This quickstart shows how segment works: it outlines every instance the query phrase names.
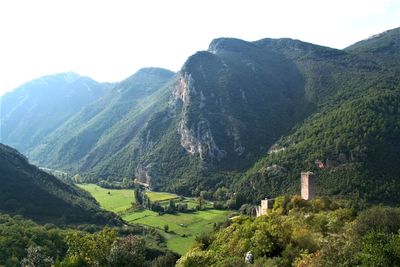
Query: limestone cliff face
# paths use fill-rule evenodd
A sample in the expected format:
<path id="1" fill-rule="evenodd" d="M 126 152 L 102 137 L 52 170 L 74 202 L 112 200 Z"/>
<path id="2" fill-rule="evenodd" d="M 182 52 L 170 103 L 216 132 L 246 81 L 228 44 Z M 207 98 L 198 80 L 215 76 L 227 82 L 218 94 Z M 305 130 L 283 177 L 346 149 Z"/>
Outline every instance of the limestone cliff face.
<path id="1" fill-rule="evenodd" d="M 215 142 L 210 129 L 209 125 L 207 121 L 199 121 L 197 124 L 190 128 L 187 125 L 187 121 L 184 117 L 180 122 L 178 129 L 178 131 L 181 137 L 181 144 L 190 154 L 195 155 L 197 154 L 203 159 L 207 157 L 214 159 L 220 160 L 226 156 L 226 152 L 218 147 Z"/>
<path id="2" fill-rule="evenodd" d="M 196 90 L 192 76 L 186 73 L 182 73 L 173 91 L 173 95 L 177 101 L 182 101 L 181 119 L 180 119 L 177 130 L 180 136 L 180 141 L 181 145 L 186 151 L 192 155 L 197 155 L 203 159 L 207 157 L 214 159 L 220 160 L 226 156 L 226 152 L 220 149 L 216 144 L 212 135 L 209 122 L 205 119 L 200 119 L 189 124 L 190 119 L 189 116 L 189 107 L 191 103 L 191 98 L 198 98 L 200 103 L 199 106 L 200 109 L 204 107 L 205 96 L 201 90 Z"/>

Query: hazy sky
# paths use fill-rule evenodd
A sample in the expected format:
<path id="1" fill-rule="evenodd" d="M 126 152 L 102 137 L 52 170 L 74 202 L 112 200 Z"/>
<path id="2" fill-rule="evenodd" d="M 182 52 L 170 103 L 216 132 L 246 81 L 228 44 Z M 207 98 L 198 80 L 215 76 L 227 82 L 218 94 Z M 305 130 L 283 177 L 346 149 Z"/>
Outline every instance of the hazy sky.
<path id="1" fill-rule="evenodd" d="M 16 87 L 29 80 L 45 75 L 59 72 L 72 71 L 91 77 L 99 81 L 116 81 L 126 78 L 142 67 L 157 66 L 178 71 L 188 56 L 199 50 L 205 50 L 212 39 L 218 37 L 235 37 L 251 41 L 267 37 L 289 37 L 336 48 L 343 48 L 357 41 L 388 29 L 400 27 L 400 0 L 301 0 L 249 0 L 245 1 L 225 0 L 143 0 L 139 1 L 131 0 L 0 0 L 0 95 Z"/>

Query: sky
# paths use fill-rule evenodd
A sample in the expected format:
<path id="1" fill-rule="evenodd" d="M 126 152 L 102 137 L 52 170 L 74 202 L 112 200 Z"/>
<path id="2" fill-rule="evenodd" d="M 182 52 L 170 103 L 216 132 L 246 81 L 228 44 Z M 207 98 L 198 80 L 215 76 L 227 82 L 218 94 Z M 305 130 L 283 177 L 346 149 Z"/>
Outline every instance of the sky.
<path id="1" fill-rule="evenodd" d="M 258 40 L 266 37 L 275 38 L 288 37 L 317 44 L 341 49 L 355 42 L 389 29 L 400 27 L 400 0 L 251 0 L 76 0 L 1 0 L 0 5 L 0 96 L 28 81 L 45 75 L 70 71 L 89 77 L 101 82 L 112 82 L 119 81 L 131 75 L 143 67 L 163 67 L 177 72 L 188 57 L 200 50 L 206 50 L 212 39 L 220 37 L 234 37 L 250 41 Z"/>

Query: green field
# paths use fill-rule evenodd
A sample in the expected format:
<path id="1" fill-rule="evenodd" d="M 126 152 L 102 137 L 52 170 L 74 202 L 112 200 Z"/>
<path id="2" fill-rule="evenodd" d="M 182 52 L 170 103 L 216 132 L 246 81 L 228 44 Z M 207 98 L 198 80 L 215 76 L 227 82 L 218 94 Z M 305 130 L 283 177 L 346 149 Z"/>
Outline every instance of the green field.
<path id="1" fill-rule="evenodd" d="M 141 212 L 134 212 L 123 216 L 124 220 L 130 223 L 136 223 L 149 226 L 154 227 L 162 231 L 163 236 L 167 239 L 167 246 L 172 250 L 182 254 L 186 252 L 193 243 L 197 235 L 204 232 L 212 232 L 214 223 L 222 222 L 226 220 L 231 211 L 226 211 L 216 210 L 211 210 L 198 211 L 191 213 L 187 213 L 169 214 L 159 215 L 155 212 L 146 210 Z M 168 233 L 163 232 L 164 225 L 168 225 L 169 229 Z"/>
<path id="2" fill-rule="evenodd" d="M 93 184 L 78 185 L 88 191 L 93 195 L 103 208 L 120 214 L 125 221 L 129 223 L 135 223 L 156 228 L 166 238 L 168 248 L 178 253 L 183 254 L 191 247 L 197 235 L 203 232 L 208 232 L 212 231 L 214 223 L 222 222 L 227 219 L 231 211 L 226 211 L 210 209 L 188 213 L 167 214 L 161 215 L 155 212 L 149 210 L 127 211 L 131 206 L 133 199 L 133 190 L 113 190 L 105 189 Z M 173 194 L 162 192 L 148 192 L 151 201 L 159 201 L 163 204 L 167 204 L 171 198 L 179 202 L 187 203 L 190 209 L 198 204 L 195 199 L 189 198 L 182 199 L 178 196 Z M 168 225 L 170 231 L 164 232 L 164 226 Z M 205 207 L 210 207 L 211 203 L 206 203 Z"/>
<path id="3" fill-rule="evenodd" d="M 107 210 L 114 211 L 112 212 L 118 213 L 128 209 L 133 205 L 130 203 L 134 202 L 134 194 L 133 190 L 128 190 L 124 189 L 120 190 L 112 189 L 105 189 L 93 184 L 79 184 L 78 186 L 83 189 L 87 191 L 99 202 L 101 207 Z"/>
<path id="4" fill-rule="evenodd" d="M 150 191 L 148 192 L 147 193 L 148 198 L 149 197 L 152 202 L 159 201 L 164 201 L 172 199 L 176 199 L 180 197 L 177 195 L 165 192 L 156 192 Z"/>

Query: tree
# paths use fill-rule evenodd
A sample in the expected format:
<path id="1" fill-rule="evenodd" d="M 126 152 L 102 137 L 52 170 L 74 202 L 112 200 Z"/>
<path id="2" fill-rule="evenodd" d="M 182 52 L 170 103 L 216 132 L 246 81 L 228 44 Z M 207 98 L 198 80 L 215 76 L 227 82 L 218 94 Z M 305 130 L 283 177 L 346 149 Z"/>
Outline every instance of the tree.
<path id="1" fill-rule="evenodd" d="M 136 186 L 134 192 L 135 203 L 139 205 L 143 205 L 143 193 L 139 186 Z"/>
<path id="2" fill-rule="evenodd" d="M 226 207 L 229 209 L 236 209 L 237 207 L 237 203 L 235 198 L 232 198 L 226 201 Z"/>
<path id="3" fill-rule="evenodd" d="M 362 253 L 360 253 L 360 258 L 363 266 L 369 266 L 373 267 L 378 266 L 400 266 L 400 234 L 388 234 L 375 232 L 371 232 L 363 237 L 362 242 Z"/>
<path id="4" fill-rule="evenodd" d="M 169 229 L 169 225 L 167 224 L 165 224 L 163 228 L 164 228 L 164 231 L 168 233 Z"/>
<path id="5" fill-rule="evenodd" d="M 107 259 L 110 253 L 111 247 L 116 238 L 116 231 L 105 227 L 102 231 L 97 232 L 93 234 L 83 234 L 79 232 L 75 232 L 67 236 L 66 239 L 68 247 L 67 259 L 82 259 L 86 263 L 93 266 L 106 266 L 108 261 Z"/>
<path id="6" fill-rule="evenodd" d="M 204 201 L 202 197 L 200 197 L 202 196 L 198 197 L 198 209 L 200 210 L 204 209 L 203 208 Z"/>
<path id="7" fill-rule="evenodd" d="M 53 259 L 47 256 L 42 253 L 42 249 L 40 247 L 32 246 L 27 249 L 27 255 L 21 262 L 21 266 L 24 267 L 48 267 L 52 266 L 53 262 Z"/>
<path id="8" fill-rule="evenodd" d="M 176 209 L 176 206 L 174 201 L 173 200 L 169 200 L 169 203 L 166 209 L 165 210 L 166 213 L 175 213 Z"/>
<path id="9" fill-rule="evenodd" d="M 144 266 L 145 260 L 145 254 L 146 250 L 145 243 L 144 239 L 140 237 L 132 235 L 126 237 L 115 241 L 112 245 L 109 258 L 109 266 L 114 267 L 126 266 L 127 267 L 139 267 Z"/>
<path id="10" fill-rule="evenodd" d="M 362 236 L 369 232 L 373 231 L 385 233 L 397 233 L 400 229 L 400 208 L 385 207 L 381 206 L 377 206 L 367 210 L 363 212 L 358 216 L 356 220 L 353 228 L 356 235 Z"/>
<path id="11" fill-rule="evenodd" d="M 158 201 L 157 201 L 153 203 L 152 202 L 151 209 L 152 210 L 156 212 L 164 212 L 164 208 L 162 207 Z"/>
<path id="12" fill-rule="evenodd" d="M 152 204 L 150 199 L 147 195 L 146 193 L 144 196 L 144 202 L 145 208 L 150 209 L 151 209 L 151 204 Z"/>
<path id="13" fill-rule="evenodd" d="M 151 267 L 162 267 L 175 266 L 175 265 L 177 258 L 175 255 L 169 252 L 167 252 L 166 255 L 160 256 L 155 259 L 151 262 Z"/>
<path id="14" fill-rule="evenodd" d="M 188 208 L 188 204 L 186 203 L 178 203 L 177 206 L 177 211 L 179 212 L 183 212 L 181 213 L 187 212 Z"/>
<path id="15" fill-rule="evenodd" d="M 209 199 L 207 200 L 211 199 L 212 195 L 212 193 L 204 190 L 200 192 L 200 197 L 202 197 L 204 199 Z"/>
<path id="16" fill-rule="evenodd" d="M 227 199 L 228 199 L 229 192 L 227 188 L 223 187 L 219 187 L 221 188 L 218 188 L 214 194 L 214 199 L 221 201 L 223 201 Z"/>

